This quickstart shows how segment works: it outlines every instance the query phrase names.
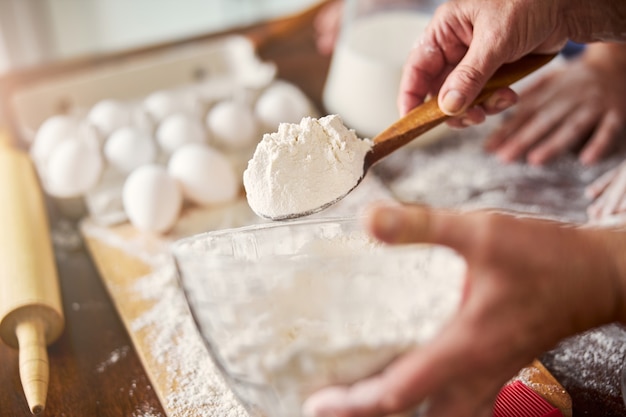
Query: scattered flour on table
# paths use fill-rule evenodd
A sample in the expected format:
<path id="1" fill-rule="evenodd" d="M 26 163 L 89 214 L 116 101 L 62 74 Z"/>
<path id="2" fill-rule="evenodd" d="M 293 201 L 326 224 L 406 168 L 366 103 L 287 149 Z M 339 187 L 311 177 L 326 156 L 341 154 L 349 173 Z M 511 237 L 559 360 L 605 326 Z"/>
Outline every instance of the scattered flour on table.
<path id="1" fill-rule="evenodd" d="M 624 327 L 616 324 L 613 324 L 593 329 L 563 341 L 559 345 L 550 355 L 550 364 L 556 375 L 567 375 L 566 384 L 578 386 L 599 394 L 615 397 L 620 397 L 620 375 L 626 364 L 626 331 Z"/>
<path id="2" fill-rule="evenodd" d="M 131 417 L 162 417 L 162 413 L 160 411 L 149 405 L 144 405 L 138 410 L 132 413 Z"/>
<path id="3" fill-rule="evenodd" d="M 277 132 L 263 135 L 243 176 L 243 180 L 249 204 L 253 211 L 263 217 L 280 218 L 291 214 L 307 212 L 328 204 L 343 196 L 356 186 L 363 174 L 364 155 L 372 148 L 372 142 L 367 139 L 359 139 L 354 131 L 345 127 L 340 117 L 336 115 L 330 115 L 319 119 L 304 117 L 299 124 L 285 123 L 280 124 Z"/>
<path id="4" fill-rule="evenodd" d="M 520 162 L 505 164 L 483 150 L 483 140 L 495 127 L 500 119 L 494 116 L 483 125 L 458 131 L 451 130 L 447 135 L 437 142 L 425 147 L 409 147 L 388 157 L 375 166 L 375 170 L 399 200 L 420 203 L 440 207 L 452 207 L 465 210 L 491 208 L 581 223 L 586 221 L 586 209 L 591 201 L 583 195 L 585 187 L 602 174 L 621 162 L 626 154 L 626 149 L 597 164 L 587 167 L 581 165 L 574 154 L 564 155 L 546 166 L 533 166 Z"/>
<path id="5" fill-rule="evenodd" d="M 108 367 L 117 363 L 122 359 L 126 357 L 130 349 L 130 346 L 123 346 L 118 348 L 111 352 L 109 356 L 106 360 L 102 362 L 96 367 L 96 372 L 100 373 L 104 372 Z"/>
<path id="6" fill-rule="evenodd" d="M 153 300 L 155 304 L 131 323 L 131 331 L 136 332 L 146 332 L 145 337 L 150 340 L 151 354 L 161 363 L 163 375 L 171 386 L 166 397 L 161 399 L 166 410 L 170 410 L 172 416 L 191 417 L 200 413 L 205 416 L 228 417 L 243 417 L 248 415 L 226 386 L 219 372 L 212 361 L 196 329 L 185 299 L 177 283 L 177 278 L 173 263 L 159 267 L 153 274 L 146 276 L 136 282 L 135 288 L 137 295 L 147 300 Z"/>

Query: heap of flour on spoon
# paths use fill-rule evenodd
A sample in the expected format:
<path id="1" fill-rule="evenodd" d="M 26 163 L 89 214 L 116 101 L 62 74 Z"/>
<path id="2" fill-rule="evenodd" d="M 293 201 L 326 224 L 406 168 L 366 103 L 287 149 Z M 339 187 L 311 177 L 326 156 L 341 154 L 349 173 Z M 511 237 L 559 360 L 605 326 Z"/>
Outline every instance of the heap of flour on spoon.
<path id="1" fill-rule="evenodd" d="M 340 117 L 336 115 L 330 115 L 318 119 L 306 117 L 298 124 L 285 123 L 280 124 L 277 132 L 264 135 L 246 169 L 243 176 L 243 180 L 249 205 L 259 216 L 276 220 L 289 218 L 295 215 L 310 214 L 333 203 L 353 189 L 358 183 L 364 172 L 364 158 L 373 146 L 372 140 L 358 138 L 354 131 L 345 127 Z"/>

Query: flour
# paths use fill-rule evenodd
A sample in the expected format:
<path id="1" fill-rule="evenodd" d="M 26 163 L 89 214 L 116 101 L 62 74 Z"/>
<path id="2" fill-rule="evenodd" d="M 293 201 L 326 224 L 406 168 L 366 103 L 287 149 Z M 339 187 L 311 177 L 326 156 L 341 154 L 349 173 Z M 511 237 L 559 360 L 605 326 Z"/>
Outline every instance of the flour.
<path id="1" fill-rule="evenodd" d="M 136 410 L 131 416 L 132 417 L 162 417 L 162 415 L 159 411 L 148 405 L 143 405 L 140 410 Z"/>
<path id="2" fill-rule="evenodd" d="M 197 416 L 216 417 L 244 417 L 248 415 L 225 382 L 200 337 L 179 284 L 169 251 L 171 241 L 203 231 L 236 227 L 253 223 L 259 220 L 250 210 L 244 199 L 239 202 L 205 210 L 187 212 L 166 238 L 157 240 L 141 234 L 111 229 L 89 220 L 81 222 L 81 232 L 86 236 L 139 259 L 152 267 L 152 273 L 131 281 L 104 280 L 126 322 L 136 348 L 143 358 L 143 362 L 168 417 L 193 417 Z M 314 216 L 351 216 L 373 200 L 392 200 L 390 193 L 375 176 L 367 176 L 357 189 L 337 204 Z M 144 404 L 133 413 L 133 417 L 161 417 L 162 413 Z M 86 303 L 72 305 L 74 311 L 101 309 L 100 304 Z M 120 356 L 122 351 L 118 347 L 102 363 L 102 369 Z M 131 305 L 146 305 L 145 309 L 130 308 L 125 300 L 132 300 Z"/>
<path id="3" fill-rule="evenodd" d="M 584 188 L 596 178 L 622 161 L 626 152 L 616 153 L 605 161 L 589 167 L 582 166 L 573 154 L 566 154 L 546 166 L 531 166 L 521 162 L 505 164 L 483 150 L 482 141 L 499 122 L 499 117 L 494 117 L 483 125 L 458 131 L 451 131 L 438 142 L 426 147 L 405 148 L 402 152 L 393 153 L 374 167 L 376 173 L 380 175 L 396 197 L 401 201 L 414 202 L 440 207 L 452 207 L 466 210 L 490 208 L 517 212 L 571 222 L 583 223 L 587 220 L 586 209 L 591 201 L 584 196 Z"/>
<path id="4" fill-rule="evenodd" d="M 105 361 L 101 362 L 96 368 L 97 373 L 101 373 L 111 366 L 117 363 L 122 359 L 126 357 L 130 349 L 130 346 L 123 346 L 114 350 Z"/>
<path id="5" fill-rule="evenodd" d="M 625 416 L 626 410 L 620 389 L 620 382 L 622 373 L 626 367 L 626 327 L 616 323 L 590 330 L 562 341 L 556 348 L 544 355 L 541 359 L 570 394 L 573 400 L 574 410 L 580 410 L 584 408 L 584 415 Z"/>
<path id="6" fill-rule="evenodd" d="M 215 355 L 227 371 L 233 389 L 255 415 L 297 416 L 305 399 L 316 390 L 332 384 L 348 384 L 379 371 L 399 355 L 431 338 L 457 307 L 465 264 L 448 249 L 422 246 L 390 249 L 372 241 L 362 231 L 352 230 L 334 221 L 319 225 L 318 236 L 312 240 L 313 231 L 309 229 L 305 233 L 290 223 L 282 228 L 220 235 L 216 239 L 201 237 L 176 252 L 186 254 L 179 260 L 190 302 L 201 330 L 213 346 Z M 205 269 L 186 256 L 192 253 L 198 255 Z M 274 245 L 265 244 L 273 239 Z"/>
<path id="7" fill-rule="evenodd" d="M 150 341 L 151 356 L 158 359 L 161 376 L 169 386 L 163 390 L 168 393 L 161 400 L 163 406 L 170 416 L 184 417 L 196 415 L 200 412 L 205 416 L 234 417 L 247 417 L 247 414 L 229 390 L 199 337 L 192 318 L 189 313 L 186 301 L 177 283 L 177 277 L 173 264 L 167 261 L 157 271 L 139 280 L 135 286 L 136 293 L 139 299 L 156 301 L 154 305 L 131 323 L 131 331 L 141 333 Z"/>
<path id="8" fill-rule="evenodd" d="M 332 115 L 317 119 L 306 117 L 298 124 L 281 123 L 277 132 L 264 135 L 246 169 L 243 176 L 243 180 L 249 205 L 260 216 L 275 219 L 287 217 L 293 214 L 314 211 L 342 197 L 357 185 L 363 174 L 364 157 L 372 145 L 372 141 L 359 139 L 353 131 L 346 128 L 339 116 Z"/>

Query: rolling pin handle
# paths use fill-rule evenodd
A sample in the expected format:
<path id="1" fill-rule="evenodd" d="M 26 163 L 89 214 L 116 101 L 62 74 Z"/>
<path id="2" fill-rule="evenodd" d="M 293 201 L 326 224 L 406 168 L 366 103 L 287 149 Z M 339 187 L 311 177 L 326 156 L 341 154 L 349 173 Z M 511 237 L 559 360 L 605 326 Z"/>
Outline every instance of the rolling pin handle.
<path id="1" fill-rule="evenodd" d="M 44 325 L 40 319 L 33 317 L 22 321 L 16 326 L 16 334 L 19 345 L 19 366 L 20 376 L 28 405 L 32 413 L 36 415 L 41 414 L 45 407 L 49 378 L 49 368 Z"/>

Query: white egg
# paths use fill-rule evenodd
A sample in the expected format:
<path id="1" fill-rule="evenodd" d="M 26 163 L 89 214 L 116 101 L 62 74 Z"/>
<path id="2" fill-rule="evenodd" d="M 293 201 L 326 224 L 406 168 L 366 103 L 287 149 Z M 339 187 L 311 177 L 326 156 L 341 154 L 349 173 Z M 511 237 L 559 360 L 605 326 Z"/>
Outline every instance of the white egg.
<path id="1" fill-rule="evenodd" d="M 201 98 L 199 91 L 195 87 L 191 88 L 186 88 L 178 90 L 176 92 L 180 105 L 179 111 L 186 113 L 198 118 L 198 119 L 202 119 L 206 111 L 205 104 Z"/>
<path id="2" fill-rule="evenodd" d="M 265 90 L 258 99 L 255 106 L 255 114 L 268 131 L 275 131 L 280 123 L 299 123 L 302 118 L 306 116 L 310 116 L 312 112 L 311 105 L 305 94 L 297 87 L 292 84 L 282 81 L 277 81 Z"/>
<path id="3" fill-rule="evenodd" d="M 132 109 L 131 114 L 130 126 L 134 127 L 138 129 L 151 135 L 153 135 L 155 130 L 156 124 L 148 113 L 142 106 L 137 106 Z"/>
<path id="4" fill-rule="evenodd" d="M 52 150 L 60 143 L 68 139 L 79 137 L 80 125 L 79 120 L 75 117 L 63 115 L 56 115 L 47 119 L 42 123 L 37 132 L 30 150 L 31 158 L 38 164 L 45 164 Z"/>
<path id="5" fill-rule="evenodd" d="M 207 135 L 201 121 L 185 113 L 177 113 L 167 117 L 159 126 L 156 132 L 156 139 L 162 150 L 168 153 L 173 153 L 176 149 L 185 144 L 195 142 L 203 143 L 207 141 Z"/>
<path id="6" fill-rule="evenodd" d="M 142 231 L 161 233 L 168 231 L 176 222 L 180 214 L 183 200 L 181 189 L 177 181 L 168 174 L 165 167 L 155 164 L 148 164 L 138 168 L 129 175 L 124 184 L 122 192 L 123 207 L 129 220 L 133 226 Z"/>
<path id="7" fill-rule="evenodd" d="M 157 148 L 155 143 L 151 137 L 146 132 L 134 127 L 122 127 L 113 132 L 106 141 L 103 149 L 104 155 L 108 163 L 119 170 L 128 173 L 140 166 L 155 161 L 157 154 Z"/>
<path id="8" fill-rule="evenodd" d="M 240 183 L 230 162 L 221 152 L 205 144 L 191 143 L 182 147 L 171 156 L 168 165 L 168 171 L 170 175 L 178 180 L 181 185 L 185 197 L 196 204 L 203 205 L 217 204 L 227 202 L 236 198 L 240 187 Z"/>
<path id="9" fill-rule="evenodd" d="M 76 138 L 70 138 L 60 143 L 54 148 L 49 157 L 43 173 L 43 183 L 48 193 L 56 197 L 65 198 L 76 197 L 82 195 L 94 187 L 98 182 L 103 170 L 104 164 L 96 141 Z"/>
<path id="10" fill-rule="evenodd" d="M 143 109 L 149 114 L 153 121 L 159 123 L 169 116 L 176 113 L 186 113 L 197 117 L 201 117 L 203 105 L 198 95 L 190 88 L 185 90 L 162 90 L 156 91 L 148 95 L 144 100 L 142 104 Z"/>
<path id="11" fill-rule="evenodd" d="M 241 149 L 254 144 L 258 141 L 259 132 L 257 120 L 250 106 L 240 102 L 232 100 L 226 100 L 218 103 L 210 110 L 207 116 L 206 121 L 207 126 L 212 135 L 213 139 L 218 143 L 228 148 L 235 149 Z"/>
<path id="12" fill-rule="evenodd" d="M 181 110 L 180 100 L 179 100 L 174 92 L 162 90 L 164 91 L 157 91 L 152 93 L 145 98 L 143 102 L 143 106 L 152 119 L 156 122 L 160 122 L 168 116 Z"/>
<path id="13" fill-rule="evenodd" d="M 96 127 L 103 138 L 108 137 L 113 131 L 130 123 L 131 119 L 130 107 L 123 102 L 111 99 L 106 99 L 100 101 L 93 106 L 87 115 L 87 119 Z"/>

